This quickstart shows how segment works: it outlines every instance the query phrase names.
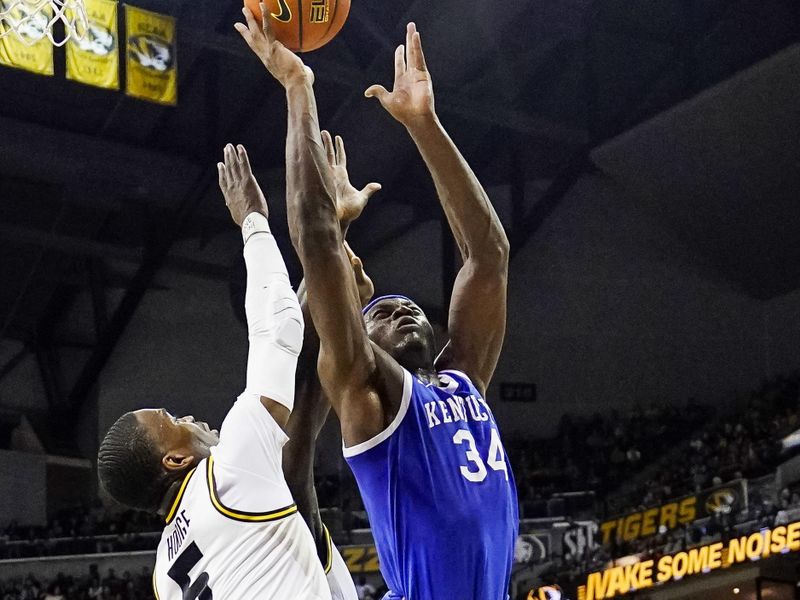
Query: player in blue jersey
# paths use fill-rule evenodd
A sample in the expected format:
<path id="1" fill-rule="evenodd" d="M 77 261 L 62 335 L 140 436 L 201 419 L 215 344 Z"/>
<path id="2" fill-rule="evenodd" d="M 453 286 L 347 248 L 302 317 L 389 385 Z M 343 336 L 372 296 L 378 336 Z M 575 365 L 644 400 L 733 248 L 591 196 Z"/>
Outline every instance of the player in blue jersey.
<path id="1" fill-rule="evenodd" d="M 343 146 L 334 151 L 320 134 L 311 70 L 274 38 L 262 4 L 263 30 L 245 9 L 248 26 L 237 27 L 247 42 L 285 89 L 288 103 L 287 168 L 287 201 L 291 237 L 304 268 L 310 312 L 320 339 L 319 379 L 340 420 L 346 456 L 358 482 L 370 520 L 383 573 L 390 590 L 387 598 L 413 600 L 506 600 L 518 523 L 517 499 L 513 477 L 491 409 L 483 398 L 496 366 L 505 331 L 508 243 L 498 218 L 479 182 L 440 124 L 435 112 L 432 86 L 415 25 L 408 25 L 406 44 L 397 48 L 393 92 L 376 85 L 367 90 L 410 132 L 432 174 L 439 198 L 465 262 L 455 281 L 448 324 L 450 341 L 436 358 L 433 331 L 422 310 L 408 298 L 397 296 L 379 298 L 360 311 L 358 292 L 337 219 L 333 167 L 342 162 Z"/>

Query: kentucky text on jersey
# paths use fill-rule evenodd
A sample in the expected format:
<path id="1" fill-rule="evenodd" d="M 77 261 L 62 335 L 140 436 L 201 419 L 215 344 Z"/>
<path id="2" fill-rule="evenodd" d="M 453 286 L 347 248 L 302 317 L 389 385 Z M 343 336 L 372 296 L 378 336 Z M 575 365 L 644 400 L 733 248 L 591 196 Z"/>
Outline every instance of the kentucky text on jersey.
<path id="1" fill-rule="evenodd" d="M 171 562 L 175 555 L 176 556 L 182 545 L 186 537 L 190 523 L 191 522 L 187 515 L 185 510 L 181 510 L 174 522 L 173 530 L 167 539 L 168 558 Z"/>
<path id="2" fill-rule="evenodd" d="M 481 405 L 485 406 L 488 412 L 488 406 L 482 398 L 471 395 L 466 397 L 460 397 L 452 396 L 446 399 L 446 402 L 442 400 L 438 400 L 425 403 L 425 410 L 428 421 L 428 425 L 431 429 L 444 423 L 449 423 L 468 420 L 468 415 L 471 420 L 478 422 L 489 421 L 489 413 L 483 411 Z"/>

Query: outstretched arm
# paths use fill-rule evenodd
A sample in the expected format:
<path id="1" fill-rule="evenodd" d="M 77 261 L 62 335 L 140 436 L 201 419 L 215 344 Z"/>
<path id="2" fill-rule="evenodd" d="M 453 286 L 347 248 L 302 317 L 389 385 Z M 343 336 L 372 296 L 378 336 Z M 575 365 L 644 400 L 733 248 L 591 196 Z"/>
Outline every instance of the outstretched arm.
<path id="1" fill-rule="evenodd" d="M 320 339 L 318 370 L 324 388 L 341 421 L 343 440 L 349 446 L 368 440 L 385 429 L 399 405 L 402 389 L 402 372 L 398 365 L 371 345 L 365 331 L 358 303 L 358 293 L 345 250 L 335 204 L 335 186 L 319 126 L 311 72 L 300 59 L 274 38 L 262 3 L 263 27 L 259 27 L 248 10 L 244 10 L 247 26 L 238 23 L 236 27 L 270 72 L 285 87 L 288 105 L 287 162 L 287 208 L 291 238 L 304 269 L 310 312 Z"/>
<path id="2" fill-rule="evenodd" d="M 291 287 L 285 264 L 269 228 L 266 199 L 253 174 L 245 148 L 228 144 L 224 151 L 224 162 L 218 163 L 219 183 L 232 218 L 242 231 L 245 243 L 244 256 L 247 267 L 247 287 L 245 303 L 249 342 L 246 390 L 259 395 L 262 403 L 284 429 L 295 399 L 294 376 L 303 337 L 303 319 L 297 297 Z"/>
<path id="3" fill-rule="evenodd" d="M 283 469 L 288 484 L 300 511 L 317 541 L 324 542 L 324 534 L 314 482 L 313 468 L 316 439 L 328 416 L 330 405 L 322 389 L 317 370 L 319 339 L 308 308 L 306 287 L 304 280 L 297 291 L 306 325 L 304 342 L 297 369 L 295 405 L 286 430 L 290 439 L 283 449 Z M 337 137 L 335 150 L 333 141 L 327 132 L 322 132 L 335 183 L 337 213 L 343 234 L 351 222 L 359 217 L 370 196 L 381 187 L 373 182 L 360 191 L 351 185 L 346 169 L 346 159 L 342 139 Z M 374 287 L 369 277 L 365 274 L 361 260 L 344 243 L 358 288 L 361 307 L 369 302 L 374 292 Z"/>
<path id="4" fill-rule="evenodd" d="M 481 392 L 485 392 L 493 375 L 504 339 L 506 316 L 506 297 L 509 245 L 504 230 L 481 184 L 442 126 L 436 114 L 431 78 L 426 65 L 419 34 L 413 22 L 407 26 L 406 44 L 398 47 L 395 54 L 395 78 L 392 92 L 378 85 L 371 86 L 364 94 L 368 97 L 377 97 L 386 110 L 405 126 L 418 148 L 430 171 L 441 203 L 458 246 L 464 263 L 458 274 L 452 294 L 448 326 L 450 341 L 437 360 L 437 368 L 455 368 L 467 373 Z"/>
<path id="5" fill-rule="evenodd" d="M 328 416 L 330 404 L 322 388 L 317 371 L 319 340 L 309 311 L 304 281 L 297 290 L 306 323 L 305 338 L 297 369 L 295 406 L 285 431 L 290 439 L 283 449 L 283 468 L 286 479 L 301 514 L 308 524 L 316 540 L 323 540 L 323 528 L 315 486 L 313 469 L 316 440 Z M 368 303 L 374 292 L 374 286 L 364 271 L 361 261 L 348 250 L 363 306 Z"/>

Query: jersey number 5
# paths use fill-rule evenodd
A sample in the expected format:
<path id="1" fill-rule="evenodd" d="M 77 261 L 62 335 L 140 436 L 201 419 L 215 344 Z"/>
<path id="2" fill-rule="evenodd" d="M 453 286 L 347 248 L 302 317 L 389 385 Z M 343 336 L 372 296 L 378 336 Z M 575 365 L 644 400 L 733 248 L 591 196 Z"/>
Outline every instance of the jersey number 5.
<path id="1" fill-rule="evenodd" d="M 169 577 L 173 579 L 181 588 L 183 595 L 183 600 L 213 600 L 212 592 L 208 585 L 209 575 L 203 571 L 198 577 L 196 581 L 192 583 L 188 573 L 200 560 L 203 555 L 200 551 L 195 542 L 191 542 L 186 548 L 178 557 L 168 572 Z"/>
<path id="2" fill-rule="evenodd" d="M 453 441 L 456 445 L 467 444 L 466 459 L 474 465 L 474 470 L 465 465 L 460 467 L 461 474 L 470 482 L 482 482 L 487 476 L 486 464 L 496 471 L 503 471 L 507 481 L 508 479 L 508 472 L 503 448 L 497 430 L 492 427 L 490 445 L 487 459 L 485 463 L 477 450 L 474 437 L 470 431 L 462 429 L 458 430 L 453 437 Z"/>

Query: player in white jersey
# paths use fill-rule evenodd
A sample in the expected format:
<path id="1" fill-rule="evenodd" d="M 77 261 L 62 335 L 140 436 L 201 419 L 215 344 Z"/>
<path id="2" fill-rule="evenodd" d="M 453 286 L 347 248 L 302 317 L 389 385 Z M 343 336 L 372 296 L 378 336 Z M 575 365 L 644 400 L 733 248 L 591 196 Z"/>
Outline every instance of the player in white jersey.
<path id="1" fill-rule="evenodd" d="M 225 162 L 219 165 L 221 187 L 233 219 L 242 229 L 248 276 L 246 307 L 250 345 L 246 389 L 226 416 L 219 434 L 191 417 L 176 419 L 162 409 L 145 409 L 125 414 L 111 427 L 100 447 L 97 466 L 102 486 L 118 501 L 129 506 L 163 515 L 167 523 L 158 548 L 154 579 L 155 593 L 160 600 L 229 599 L 331 600 L 331 593 L 311 534 L 294 503 L 282 470 L 282 449 L 288 438 L 285 432 L 294 401 L 295 370 L 303 338 L 303 320 L 299 302 L 290 285 L 286 267 L 269 229 L 267 204 L 251 172 L 245 148 L 228 145 L 225 150 Z"/>

